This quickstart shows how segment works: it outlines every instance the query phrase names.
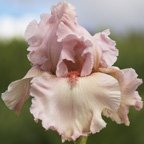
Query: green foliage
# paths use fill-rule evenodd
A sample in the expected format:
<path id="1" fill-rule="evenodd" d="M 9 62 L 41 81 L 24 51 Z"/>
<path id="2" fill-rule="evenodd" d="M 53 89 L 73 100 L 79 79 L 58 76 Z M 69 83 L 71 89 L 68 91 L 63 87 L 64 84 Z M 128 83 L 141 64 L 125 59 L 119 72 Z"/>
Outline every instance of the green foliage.
<path id="1" fill-rule="evenodd" d="M 60 144 L 61 140 L 57 133 L 52 131 L 46 131 L 42 128 L 40 122 L 39 124 L 35 124 L 32 116 L 29 111 L 30 103 L 30 99 L 26 104 L 23 109 L 21 114 L 18 116 L 13 112 L 7 109 L 1 99 L 0 101 L 0 144 Z M 26 57 L 27 53 L 26 49 L 28 45 L 23 40 L 19 39 L 12 39 L 14 40 L 0 41 L 0 92 L 4 92 L 7 88 L 8 84 L 12 81 L 22 78 L 30 67 L 30 64 Z M 110 120 L 105 118 L 108 124 L 106 128 L 99 133 L 90 136 L 88 140 L 88 144 L 124 144 L 128 143 L 135 144 L 144 144 L 144 135 L 143 131 L 144 127 L 143 120 L 144 122 L 144 112 L 142 111 L 138 113 L 131 109 L 130 114 L 131 126 L 127 127 L 123 125 L 118 125 Z M 117 46 L 120 52 L 120 54 L 117 62 L 115 65 L 123 69 L 124 68 L 131 67 L 135 69 L 140 77 L 144 79 L 144 35 L 137 35 L 133 34 L 126 37 L 118 37 L 112 38 L 117 41 Z M 143 90 L 143 86 L 139 89 L 142 96 Z M 67 142 L 64 144 L 71 144 L 73 143 Z"/>
<path id="2" fill-rule="evenodd" d="M 30 65 L 27 59 L 27 50 L 26 52 L 27 45 L 25 41 L 21 39 L 13 39 L 11 40 L 0 40 L 0 83 L 1 87 L 0 92 L 6 89 L 7 85 L 12 81 L 20 78 L 24 76 L 24 75 L 27 71 L 29 69 Z"/>

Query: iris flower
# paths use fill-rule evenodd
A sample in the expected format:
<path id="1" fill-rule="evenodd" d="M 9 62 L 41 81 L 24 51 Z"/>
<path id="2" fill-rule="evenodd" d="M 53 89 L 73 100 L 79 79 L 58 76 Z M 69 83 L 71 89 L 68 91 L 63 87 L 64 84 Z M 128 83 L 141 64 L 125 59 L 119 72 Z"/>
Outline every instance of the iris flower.
<path id="1" fill-rule="evenodd" d="M 33 20 L 28 26 L 25 33 L 25 38 L 29 45 L 28 50 L 29 51 L 28 58 L 32 65 L 32 67 L 22 79 L 12 82 L 9 86 L 7 91 L 2 94 L 2 99 L 9 108 L 18 112 L 20 111 L 25 101 L 30 97 L 32 98 L 32 103 L 30 109 L 31 114 L 34 116 L 35 121 L 41 120 L 43 126 L 46 130 L 51 129 L 57 131 L 61 136 L 63 140 L 71 140 L 75 141 L 79 136 L 86 136 L 92 133 L 97 133 L 106 126 L 106 122 L 103 120 L 102 115 L 110 118 L 118 124 L 124 123 L 126 125 L 130 124 L 128 116 L 130 106 L 134 106 L 139 111 L 143 106 L 141 98 L 136 90 L 143 80 L 137 78 L 136 72 L 131 68 L 121 70 L 117 67 L 112 66 L 117 59 L 118 53 L 118 49 L 115 47 L 116 43 L 109 37 L 110 31 L 106 30 L 102 32 L 97 33 L 93 36 L 77 22 L 77 18 L 75 10 L 73 6 L 66 2 L 62 2 L 52 7 L 51 14 L 42 14 L 40 17 L 40 21 Z"/>

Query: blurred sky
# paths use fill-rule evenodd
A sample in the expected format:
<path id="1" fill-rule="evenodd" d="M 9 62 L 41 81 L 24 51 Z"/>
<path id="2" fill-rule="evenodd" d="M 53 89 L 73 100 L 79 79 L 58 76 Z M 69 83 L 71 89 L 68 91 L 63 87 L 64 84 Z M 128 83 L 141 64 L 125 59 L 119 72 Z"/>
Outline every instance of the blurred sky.
<path id="1" fill-rule="evenodd" d="M 130 31 L 144 31 L 144 0 L 66 0 L 69 2 L 73 4 L 76 8 L 79 23 L 84 26 L 90 30 L 90 31 L 94 31 L 96 32 L 101 29 L 102 30 L 109 28 L 113 31 L 117 33 L 126 33 Z M 50 13 L 51 6 L 55 4 L 61 0 L 0 0 L 0 37 L 7 37 L 15 35 L 23 35 L 26 27 L 29 22 L 34 19 L 38 19 L 40 14 L 43 13 Z"/>

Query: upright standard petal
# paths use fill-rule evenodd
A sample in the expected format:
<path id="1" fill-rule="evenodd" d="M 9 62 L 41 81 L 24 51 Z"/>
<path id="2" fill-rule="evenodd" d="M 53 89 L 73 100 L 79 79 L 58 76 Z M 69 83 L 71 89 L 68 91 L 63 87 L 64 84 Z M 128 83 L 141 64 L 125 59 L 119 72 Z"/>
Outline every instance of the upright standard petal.
<path id="1" fill-rule="evenodd" d="M 38 68 L 34 67 L 30 69 L 24 78 L 21 79 L 13 82 L 9 85 L 8 90 L 3 93 L 2 94 L 2 98 L 5 103 L 9 109 L 16 110 L 14 111 L 19 112 L 21 109 L 24 103 L 28 97 L 29 96 L 30 82 L 32 78 L 39 75 L 40 74 L 40 70 Z"/>
<path id="2" fill-rule="evenodd" d="M 75 84 L 76 85 L 72 85 L 69 78 L 58 78 L 55 76 L 45 73 L 40 76 L 33 79 L 30 91 L 30 95 L 32 96 L 32 104 L 30 110 L 34 116 L 35 120 L 41 120 L 42 124 L 45 129 L 52 129 L 57 131 L 61 135 L 63 140 L 76 140 L 80 136 L 85 136 L 91 133 L 95 133 L 99 131 L 106 126 L 106 124 L 101 115 L 102 111 L 106 108 L 116 112 L 118 110 L 120 103 L 120 97 L 121 93 L 119 87 L 118 81 L 113 77 L 106 74 L 100 73 L 95 73 L 90 76 L 86 77 L 78 77 Z"/>
<path id="3" fill-rule="evenodd" d="M 28 51 L 30 51 L 28 55 L 28 59 L 30 60 L 33 65 L 37 65 L 41 67 L 42 70 L 50 72 L 57 75 L 58 77 L 67 75 L 69 71 L 73 70 L 73 69 L 80 72 L 80 76 L 86 76 L 92 73 L 93 68 L 97 69 L 99 65 L 101 54 L 97 49 L 99 47 L 97 47 L 93 38 L 87 30 L 78 24 L 76 17 L 76 14 L 73 7 L 68 3 L 64 2 L 62 2 L 53 7 L 52 10 L 51 15 L 46 14 L 42 16 L 39 23 L 35 22 L 37 21 L 32 21 L 29 25 L 26 31 L 25 35 L 29 45 Z"/>
<path id="4" fill-rule="evenodd" d="M 33 21 L 29 24 L 25 33 L 25 37 L 28 42 L 29 46 L 28 51 L 30 51 L 29 55 L 28 53 L 28 58 L 31 62 L 33 65 L 37 65 L 41 67 L 42 70 L 48 71 L 52 73 L 55 73 L 57 64 L 59 59 L 62 47 L 60 42 L 57 41 L 57 37 L 56 33 L 57 33 L 58 26 L 62 20 L 65 16 L 69 18 L 71 21 L 75 21 L 76 14 L 75 13 L 74 9 L 69 3 L 63 2 L 62 2 L 53 7 L 52 10 L 51 15 L 45 14 L 42 15 L 39 23 L 38 24 L 35 20 Z"/>
<path id="5" fill-rule="evenodd" d="M 105 30 L 105 31 L 98 33 L 96 33 L 94 37 L 93 37 L 97 46 L 101 51 L 101 56 L 100 67 L 107 67 L 111 66 L 116 62 L 118 54 L 118 49 L 116 49 L 115 45 L 116 45 L 115 41 L 111 40 L 108 36 L 110 35 L 110 31 L 109 30 Z"/>
<path id="6" fill-rule="evenodd" d="M 142 84 L 142 80 L 137 78 L 138 75 L 136 74 L 135 70 L 131 69 L 132 68 L 128 69 L 120 70 L 117 68 L 114 67 L 110 68 L 101 68 L 100 71 L 105 73 L 109 74 L 117 79 L 119 82 L 120 87 L 122 95 L 121 98 L 121 102 L 120 106 L 118 110 L 118 112 L 112 112 L 109 110 L 105 110 L 103 114 L 109 117 L 110 117 L 118 123 L 125 123 L 123 124 L 128 125 L 130 124 L 128 116 L 129 111 L 129 107 L 131 106 L 135 107 L 136 110 L 138 110 L 142 109 L 143 105 L 142 99 L 141 98 L 136 90 L 138 87 L 138 86 Z"/>
<path id="7" fill-rule="evenodd" d="M 72 21 L 66 16 L 64 16 L 61 22 L 58 27 L 57 35 L 58 37 L 58 41 L 62 43 L 62 49 L 56 72 L 57 76 L 65 76 L 68 72 L 69 71 L 79 71 L 81 77 L 82 76 L 86 76 L 90 74 L 91 74 L 92 70 L 93 69 L 95 60 L 99 60 L 95 58 L 96 56 L 95 49 L 95 45 L 93 42 L 92 36 L 90 35 L 88 31 L 79 25 L 76 21 Z"/>

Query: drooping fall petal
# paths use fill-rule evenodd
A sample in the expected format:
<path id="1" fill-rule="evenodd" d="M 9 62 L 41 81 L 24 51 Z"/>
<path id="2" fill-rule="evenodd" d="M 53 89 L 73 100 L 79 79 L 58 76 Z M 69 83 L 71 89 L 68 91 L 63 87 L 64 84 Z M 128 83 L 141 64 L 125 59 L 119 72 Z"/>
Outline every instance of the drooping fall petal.
<path id="1" fill-rule="evenodd" d="M 119 107 L 121 94 L 117 80 L 111 76 L 101 73 L 95 73 L 90 76 L 86 77 L 79 77 L 76 82 L 75 85 L 71 85 L 69 78 L 58 78 L 47 73 L 45 73 L 39 77 L 34 78 L 32 81 L 32 85 L 30 90 L 30 94 L 33 98 L 32 101 L 32 105 L 30 109 L 31 113 L 34 115 L 35 120 L 42 120 L 42 124 L 45 129 L 53 129 L 59 132 L 63 139 L 64 140 L 74 140 L 80 136 L 98 132 L 107 125 L 102 118 L 101 114 L 104 109 L 107 108 L 111 110 L 116 112 Z"/>
<path id="2" fill-rule="evenodd" d="M 34 67 L 30 69 L 24 78 L 21 79 L 13 82 L 8 86 L 8 90 L 2 94 L 2 98 L 5 103 L 9 109 L 16 110 L 14 111 L 19 112 L 21 109 L 25 101 L 29 96 L 30 82 L 32 78 L 39 75 L 40 74 L 40 70 L 35 67 Z"/>
<path id="3" fill-rule="evenodd" d="M 112 112 L 109 110 L 107 110 L 103 113 L 107 116 L 110 117 L 118 123 L 125 123 L 123 124 L 128 125 L 130 124 L 128 116 L 130 106 L 136 107 L 134 108 L 137 110 L 138 110 L 142 109 L 143 105 L 142 99 L 141 98 L 136 90 L 138 87 L 138 86 L 142 84 L 142 80 L 137 78 L 138 75 L 136 74 L 135 70 L 130 68 L 130 69 L 119 70 L 119 69 L 114 67 L 112 68 L 101 68 L 100 71 L 105 73 L 109 74 L 117 79 L 119 82 L 120 87 L 122 96 L 121 97 L 121 103 L 119 108 L 117 112 Z"/>

